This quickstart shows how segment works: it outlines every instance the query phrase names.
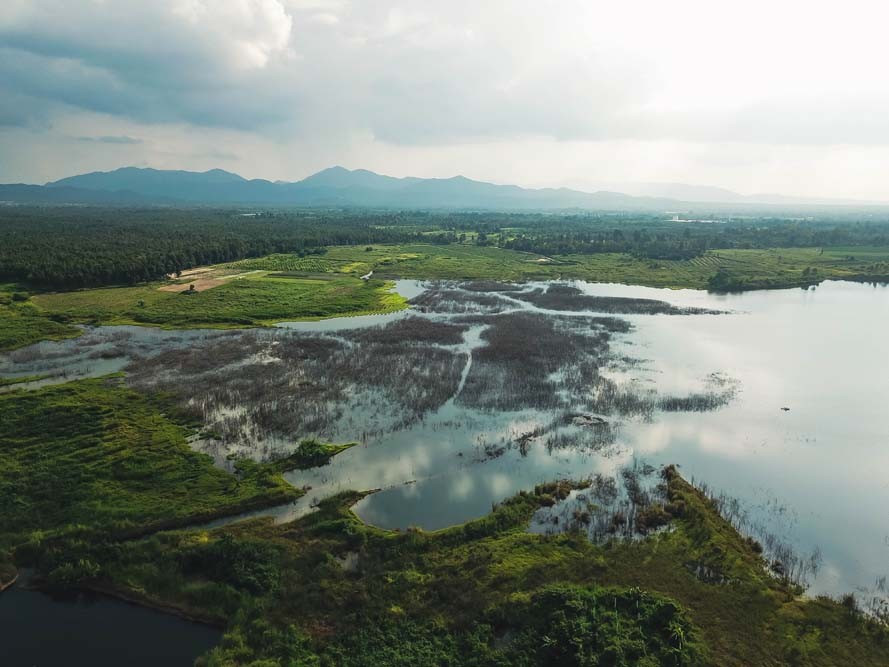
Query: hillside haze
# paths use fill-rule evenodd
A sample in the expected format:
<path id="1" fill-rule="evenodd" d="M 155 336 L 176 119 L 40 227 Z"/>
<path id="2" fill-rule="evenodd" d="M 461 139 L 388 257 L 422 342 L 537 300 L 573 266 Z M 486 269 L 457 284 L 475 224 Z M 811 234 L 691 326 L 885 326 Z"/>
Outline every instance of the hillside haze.
<path id="1" fill-rule="evenodd" d="M 65 178 L 45 185 L 47 192 L 29 191 L 28 196 L 43 196 L 58 201 L 57 188 L 65 188 L 72 201 L 91 201 L 97 192 L 114 193 L 119 200 L 130 196 L 143 201 L 147 198 L 165 202 L 293 205 L 314 206 L 361 206 L 365 207 L 533 210 L 578 208 L 620 210 L 656 210 L 675 203 L 665 198 L 636 197 L 610 192 L 589 193 L 567 189 L 527 189 L 512 185 L 498 185 L 461 177 L 424 179 L 413 177 L 397 178 L 362 169 L 351 170 L 336 166 L 321 171 L 297 182 L 274 182 L 262 179 L 247 180 L 236 174 L 217 169 L 204 172 L 169 171 L 128 167 L 109 172 L 96 172 Z"/>
<path id="2" fill-rule="evenodd" d="M 721 188 L 670 183 L 609 184 L 608 188 L 589 192 L 566 188 L 535 189 L 479 181 L 460 176 L 445 178 L 392 177 L 361 169 L 351 170 L 336 165 L 296 182 L 249 179 L 218 168 L 203 172 L 126 167 L 107 172 L 93 172 L 64 178 L 42 186 L 18 184 L 0 185 L 0 202 L 68 204 L 254 205 L 410 209 L 492 210 L 514 211 L 579 210 L 660 212 L 686 210 L 695 204 L 717 210 L 750 210 L 763 207 L 793 209 L 817 206 L 870 206 L 875 204 L 849 200 L 807 199 L 771 195 L 743 195 Z"/>

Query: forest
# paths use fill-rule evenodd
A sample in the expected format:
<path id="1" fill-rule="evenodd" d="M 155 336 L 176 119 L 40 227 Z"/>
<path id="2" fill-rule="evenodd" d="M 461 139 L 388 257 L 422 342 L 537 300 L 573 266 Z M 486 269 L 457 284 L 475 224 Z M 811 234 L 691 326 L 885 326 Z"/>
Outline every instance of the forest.
<path id="1" fill-rule="evenodd" d="M 184 208 L 43 207 L 7 206 L 0 208 L 0 280 L 53 289 L 134 284 L 158 279 L 193 267 L 281 253 L 322 254 L 327 246 L 344 245 L 361 246 L 376 243 L 459 243 L 551 255 L 626 254 L 641 260 L 688 260 L 718 249 L 743 249 L 889 246 L 889 220 L 837 217 L 802 219 L 760 218 L 724 218 L 706 223 L 673 221 L 653 214 L 514 214 L 490 212 L 421 212 L 290 209 L 247 211 L 239 209 Z"/>

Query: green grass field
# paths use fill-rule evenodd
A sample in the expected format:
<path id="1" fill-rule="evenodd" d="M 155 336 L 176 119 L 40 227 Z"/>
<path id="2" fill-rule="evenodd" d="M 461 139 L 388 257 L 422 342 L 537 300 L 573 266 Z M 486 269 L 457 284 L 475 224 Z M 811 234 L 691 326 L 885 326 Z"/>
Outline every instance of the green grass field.
<path id="1" fill-rule="evenodd" d="M 21 347 L 43 340 L 57 340 L 73 337 L 79 334 L 79 330 L 75 327 L 49 318 L 30 301 L 22 301 L 12 300 L 13 290 L 5 291 L 0 286 L 0 352 Z"/>
<path id="2" fill-rule="evenodd" d="M 175 327 L 193 327 L 256 326 L 289 319 L 309 319 L 389 311 L 404 307 L 404 299 L 390 292 L 390 285 L 378 280 L 362 281 L 347 276 L 331 279 L 310 279 L 256 275 L 248 278 L 228 280 L 218 287 L 191 293 L 185 283 L 181 292 L 160 291 L 157 284 L 133 287 L 95 289 L 72 292 L 43 294 L 33 297 L 33 302 L 43 312 L 68 318 L 72 321 L 107 324 L 136 324 Z"/>
<path id="3" fill-rule="evenodd" d="M 373 245 L 371 250 L 354 246 L 333 247 L 322 257 L 302 258 L 290 255 L 278 255 L 236 262 L 228 266 L 244 270 L 327 272 L 361 275 L 373 270 L 375 277 L 393 278 L 484 279 L 511 281 L 561 279 L 578 279 L 659 287 L 706 289 L 711 279 L 722 269 L 730 276 L 738 288 L 753 289 L 806 285 L 825 279 L 844 279 L 889 278 L 889 248 L 866 248 L 735 250 L 711 251 L 701 257 L 682 261 L 640 259 L 629 255 L 611 253 L 546 257 L 496 248 L 454 244 L 450 245 L 412 244 L 392 246 Z"/>

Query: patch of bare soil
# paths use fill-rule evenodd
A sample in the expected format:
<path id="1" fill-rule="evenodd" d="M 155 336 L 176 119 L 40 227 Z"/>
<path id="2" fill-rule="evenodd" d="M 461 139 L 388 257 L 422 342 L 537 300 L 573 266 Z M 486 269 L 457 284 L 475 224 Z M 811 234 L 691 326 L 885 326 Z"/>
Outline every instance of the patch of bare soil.
<path id="1" fill-rule="evenodd" d="M 179 274 L 181 278 L 185 279 L 200 275 L 212 271 L 213 267 L 206 266 L 208 267 L 198 267 L 184 271 Z"/>
<path id="2" fill-rule="evenodd" d="M 160 291 L 171 292 L 180 292 L 189 290 L 191 285 L 194 285 L 194 291 L 204 291 L 218 286 L 226 282 L 222 279 L 210 278 L 200 278 L 191 282 L 165 285 L 159 288 Z"/>

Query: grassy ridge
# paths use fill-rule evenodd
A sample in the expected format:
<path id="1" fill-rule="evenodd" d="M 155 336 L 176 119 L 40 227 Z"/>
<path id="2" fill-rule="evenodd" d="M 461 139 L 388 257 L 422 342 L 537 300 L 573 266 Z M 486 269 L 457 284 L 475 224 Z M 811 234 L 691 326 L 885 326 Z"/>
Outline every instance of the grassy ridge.
<path id="1" fill-rule="evenodd" d="M 39 381 L 51 377 L 47 375 L 33 375 L 29 376 L 22 376 L 10 378 L 0 378 L 0 388 L 11 387 L 15 385 Z"/>
<path id="2" fill-rule="evenodd" d="M 406 300 L 391 291 L 392 284 L 381 280 L 362 281 L 350 275 L 322 275 L 309 278 L 270 276 L 262 273 L 229 280 L 209 290 L 188 292 L 189 282 L 183 282 L 180 293 L 157 289 L 170 283 L 154 283 L 131 287 L 100 288 L 68 292 L 36 294 L 23 302 L 13 301 L 11 291 L 0 291 L 0 351 L 15 349 L 42 340 L 54 340 L 77 336 L 80 330 L 74 324 L 130 324 L 171 328 L 224 328 L 267 325 L 286 320 L 306 320 L 394 311 L 406 307 Z"/>

